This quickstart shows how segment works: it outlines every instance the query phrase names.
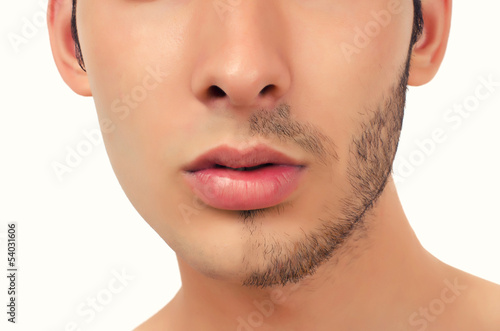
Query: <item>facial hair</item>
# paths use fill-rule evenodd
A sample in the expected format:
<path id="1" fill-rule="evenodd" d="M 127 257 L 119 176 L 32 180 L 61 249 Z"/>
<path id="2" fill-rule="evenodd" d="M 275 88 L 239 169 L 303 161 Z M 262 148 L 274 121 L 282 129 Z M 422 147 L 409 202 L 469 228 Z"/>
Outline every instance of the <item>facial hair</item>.
<path id="1" fill-rule="evenodd" d="M 252 250 L 248 254 L 262 253 L 266 267 L 260 270 L 252 270 L 246 263 L 247 275 L 241 286 L 266 288 L 272 286 L 298 282 L 306 277 L 314 274 L 319 266 L 332 259 L 348 239 L 359 236 L 366 230 L 365 216 L 374 206 L 385 187 L 392 170 L 392 166 L 396 152 L 402 127 L 411 56 L 411 48 L 406 61 L 400 70 L 399 79 L 376 109 L 371 109 L 372 117 L 360 124 L 360 133 L 353 135 L 349 148 L 349 156 L 346 174 L 350 190 L 349 196 L 342 199 L 340 208 L 334 208 L 330 201 L 325 201 L 323 208 L 327 216 L 318 218 L 320 225 L 295 242 L 285 242 L 272 238 L 252 237 L 256 228 L 255 219 L 271 211 L 279 213 L 285 209 L 286 204 L 263 209 L 238 211 L 239 217 L 245 222 L 247 229 L 251 232 Z M 301 124 L 290 119 L 290 106 L 283 104 L 273 111 L 261 111 L 253 114 L 250 120 L 250 128 L 252 135 L 273 136 L 285 141 L 292 141 L 300 146 L 306 151 L 314 155 L 318 161 L 326 165 L 339 160 L 334 143 L 326 136 L 312 126 Z"/>

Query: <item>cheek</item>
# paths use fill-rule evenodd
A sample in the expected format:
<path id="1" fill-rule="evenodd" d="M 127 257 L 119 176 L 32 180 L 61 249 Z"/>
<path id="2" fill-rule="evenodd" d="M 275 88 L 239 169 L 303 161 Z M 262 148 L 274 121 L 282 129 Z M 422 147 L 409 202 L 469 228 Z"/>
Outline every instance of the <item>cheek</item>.
<path id="1" fill-rule="evenodd" d="M 79 17 L 79 32 L 83 55 L 108 155 L 117 177 L 130 200 L 143 216 L 148 214 L 148 205 L 163 206 L 176 200 L 171 188 L 180 186 L 171 182 L 171 173 L 179 161 L 184 159 L 176 156 L 181 152 L 182 146 L 179 142 L 188 140 L 182 138 L 182 134 L 189 134 L 189 130 L 182 130 L 194 122 L 186 117 L 189 112 L 183 112 L 181 106 L 190 107 L 187 101 L 188 83 L 184 64 L 188 50 L 184 42 L 186 33 L 183 25 L 179 23 L 185 14 L 181 8 L 176 11 L 171 8 L 153 8 L 135 9 L 125 1 L 104 1 L 89 0 L 81 2 Z M 147 2 L 160 7 L 164 2 Z M 163 10 L 164 15 L 157 14 Z"/>
<path id="2" fill-rule="evenodd" d="M 411 36 L 413 11 L 411 1 L 400 2 L 393 1 L 367 1 L 359 4 L 355 11 L 351 6 L 339 15 L 346 15 L 350 12 L 358 13 L 347 20 L 338 18 L 337 24 L 327 23 L 335 16 L 334 12 L 326 14 L 322 24 L 311 24 L 311 19 L 305 17 L 304 21 L 298 22 L 298 27 L 292 32 L 299 37 L 294 47 L 296 78 L 302 88 L 298 88 L 299 109 L 306 109 L 319 125 L 339 146 L 341 156 L 347 154 L 352 134 L 358 130 L 360 121 L 366 120 L 399 81 L 401 72 L 406 63 Z M 400 4 L 395 10 L 394 4 Z M 309 82 L 307 86 L 302 82 Z"/>
<path id="3" fill-rule="evenodd" d="M 371 8 L 367 8 L 351 26 L 349 36 L 345 36 L 339 47 L 345 59 L 344 73 L 355 77 L 353 83 L 361 88 L 350 87 L 352 91 L 358 91 L 360 100 L 365 100 L 369 103 L 377 102 L 380 97 L 380 93 L 388 90 L 399 80 L 401 71 L 406 63 L 410 42 L 413 23 L 413 9 L 411 1 L 397 0 L 386 0 L 382 1 L 373 1 L 379 3 Z"/>
<path id="4" fill-rule="evenodd" d="M 185 18 L 189 13 L 189 6 L 178 6 L 181 1 L 135 3 L 131 2 L 86 0 L 81 2 L 78 13 L 79 31 L 83 55 L 101 127 L 108 143 L 107 147 L 109 156 L 129 155 L 133 162 L 139 162 L 137 153 L 142 153 L 144 157 L 155 154 L 155 148 L 165 148 L 157 143 L 189 122 L 183 119 L 183 112 L 179 106 L 186 97 L 189 76 L 184 75 L 188 49 Z M 126 154 L 120 153 L 126 150 Z"/>
<path id="5" fill-rule="evenodd" d="M 163 86 L 168 84 L 168 77 L 174 77 L 180 73 L 187 57 L 186 26 L 191 9 L 189 6 L 180 6 L 181 0 L 165 1 L 118 1 L 114 0 L 106 1 L 89 0 L 79 3 L 78 14 L 77 18 L 82 51 L 93 95 L 97 103 L 101 105 L 97 110 L 102 113 L 110 112 L 110 106 L 117 98 L 122 99 L 136 90 L 136 99 L 143 102 L 139 89 L 144 85 L 144 80 L 149 76 L 151 71 L 161 70 Z M 149 86 L 156 82 L 152 81 Z"/>

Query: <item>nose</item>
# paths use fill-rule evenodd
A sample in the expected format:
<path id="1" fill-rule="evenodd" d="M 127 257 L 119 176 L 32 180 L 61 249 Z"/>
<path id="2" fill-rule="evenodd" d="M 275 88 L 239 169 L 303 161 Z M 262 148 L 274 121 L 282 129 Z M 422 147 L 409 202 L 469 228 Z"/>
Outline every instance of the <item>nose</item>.
<path id="1" fill-rule="evenodd" d="M 285 58 L 286 40 L 283 29 L 280 28 L 280 10 L 272 1 L 264 0 L 241 1 L 223 16 L 214 10 L 209 14 L 203 16 L 205 20 L 201 26 L 196 65 L 193 72 L 192 81 L 192 90 L 198 100 L 208 105 L 235 109 L 263 107 L 268 108 L 276 107 L 280 100 L 286 95 L 291 83 L 291 75 Z"/>

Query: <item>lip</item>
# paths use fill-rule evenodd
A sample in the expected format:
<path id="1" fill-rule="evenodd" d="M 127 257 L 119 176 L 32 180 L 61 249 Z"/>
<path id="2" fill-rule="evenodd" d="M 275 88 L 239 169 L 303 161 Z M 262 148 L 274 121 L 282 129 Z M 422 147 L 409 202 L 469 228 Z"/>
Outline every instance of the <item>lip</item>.
<path id="1" fill-rule="evenodd" d="M 305 171 L 306 165 L 282 153 L 263 145 L 259 145 L 243 150 L 238 149 L 223 145 L 208 151 L 200 156 L 183 168 L 183 174 L 188 185 L 203 202 L 215 208 L 231 210 L 250 210 L 271 207 L 283 201 L 294 192 L 299 185 Z M 256 169 L 240 171 L 234 169 L 255 167 L 260 165 L 266 165 Z"/>

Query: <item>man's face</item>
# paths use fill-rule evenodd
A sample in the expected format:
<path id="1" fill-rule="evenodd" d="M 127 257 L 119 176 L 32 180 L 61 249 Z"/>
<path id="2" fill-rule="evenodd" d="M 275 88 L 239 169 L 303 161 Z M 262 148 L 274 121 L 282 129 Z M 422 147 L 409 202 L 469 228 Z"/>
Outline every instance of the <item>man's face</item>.
<path id="1" fill-rule="evenodd" d="M 265 286 L 297 280 L 313 272 L 344 241 L 362 228 L 363 218 L 381 192 L 389 175 L 400 132 L 406 85 L 409 49 L 413 23 L 413 2 L 409 0 L 376 0 L 190 1 L 172 0 L 161 1 L 79 0 L 77 15 L 79 39 L 108 154 L 115 172 L 127 196 L 141 215 L 185 262 L 205 275 L 242 284 Z M 301 162 L 305 167 L 296 188 L 280 202 L 257 210 L 222 209 L 205 204 L 206 198 L 188 186 L 184 167 L 206 151 L 221 145 L 244 148 L 262 143 Z"/>

